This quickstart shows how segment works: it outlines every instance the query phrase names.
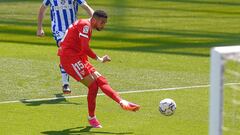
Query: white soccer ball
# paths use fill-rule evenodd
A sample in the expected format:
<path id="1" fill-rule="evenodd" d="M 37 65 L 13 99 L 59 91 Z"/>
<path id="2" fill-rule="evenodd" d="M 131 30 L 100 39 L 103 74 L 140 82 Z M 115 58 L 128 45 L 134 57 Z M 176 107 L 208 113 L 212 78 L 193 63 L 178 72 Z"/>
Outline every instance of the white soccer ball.
<path id="1" fill-rule="evenodd" d="M 174 113 L 176 109 L 176 105 L 175 101 L 169 98 L 165 98 L 167 99 L 164 99 L 160 101 L 159 110 L 162 114 L 166 116 L 170 116 L 170 115 L 174 114 Z"/>

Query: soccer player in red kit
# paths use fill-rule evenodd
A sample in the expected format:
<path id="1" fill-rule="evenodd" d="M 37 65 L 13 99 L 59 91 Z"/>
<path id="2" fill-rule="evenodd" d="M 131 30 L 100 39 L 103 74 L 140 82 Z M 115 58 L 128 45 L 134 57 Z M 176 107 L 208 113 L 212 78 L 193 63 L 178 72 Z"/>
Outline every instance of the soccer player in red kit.
<path id="1" fill-rule="evenodd" d="M 118 103 L 124 110 L 135 111 L 139 110 L 140 106 L 122 99 L 117 92 L 112 89 L 109 85 L 105 77 L 95 70 L 95 68 L 89 63 L 88 58 L 89 57 L 103 63 L 111 61 L 110 57 L 107 54 L 102 57 L 97 56 L 89 46 L 90 41 L 92 33 L 92 29 L 97 29 L 95 30 L 101 31 L 104 27 L 107 22 L 108 15 L 107 17 L 107 13 L 101 10 L 96 10 L 93 15 L 91 19 L 79 19 L 68 28 L 64 37 L 61 41 L 60 46 L 58 52 L 59 57 L 60 55 L 60 62 L 66 72 L 76 80 L 88 87 L 88 94 L 87 98 L 88 104 L 88 114 L 89 112 L 88 120 L 90 125 L 94 128 L 100 128 L 102 127 L 100 123 L 97 119 L 95 114 L 96 102 L 96 98 L 98 91 L 99 87 L 102 91 L 104 93 Z"/>

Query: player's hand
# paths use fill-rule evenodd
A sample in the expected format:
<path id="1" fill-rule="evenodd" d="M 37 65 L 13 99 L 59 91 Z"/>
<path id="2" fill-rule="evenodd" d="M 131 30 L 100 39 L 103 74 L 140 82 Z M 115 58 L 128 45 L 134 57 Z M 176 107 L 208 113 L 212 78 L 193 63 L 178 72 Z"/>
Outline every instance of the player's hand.
<path id="1" fill-rule="evenodd" d="M 107 55 L 105 55 L 101 58 L 103 59 L 102 63 L 109 62 L 111 61 L 111 58 Z"/>
<path id="2" fill-rule="evenodd" d="M 39 29 L 38 31 L 37 29 L 37 36 L 42 37 L 45 35 L 44 30 L 43 29 Z"/>

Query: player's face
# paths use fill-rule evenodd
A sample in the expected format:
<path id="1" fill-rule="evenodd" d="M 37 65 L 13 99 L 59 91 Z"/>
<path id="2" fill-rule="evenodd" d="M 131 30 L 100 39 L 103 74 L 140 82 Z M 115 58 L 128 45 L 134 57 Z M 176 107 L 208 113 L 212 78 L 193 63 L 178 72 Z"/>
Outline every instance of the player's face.
<path id="1" fill-rule="evenodd" d="M 96 20 L 96 24 L 95 27 L 96 25 L 96 30 L 101 31 L 104 27 L 107 22 L 107 18 L 99 18 Z"/>

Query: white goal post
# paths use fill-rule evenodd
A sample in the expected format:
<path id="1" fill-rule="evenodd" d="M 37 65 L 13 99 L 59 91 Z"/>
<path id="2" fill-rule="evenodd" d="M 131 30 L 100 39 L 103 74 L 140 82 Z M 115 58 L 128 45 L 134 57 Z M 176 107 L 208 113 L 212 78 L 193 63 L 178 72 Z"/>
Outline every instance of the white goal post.
<path id="1" fill-rule="evenodd" d="M 224 67 L 224 63 L 225 59 L 226 59 L 237 56 L 238 56 L 239 59 L 240 53 L 240 46 L 226 46 L 222 47 L 215 47 L 211 49 L 211 53 L 210 76 L 210 94 L 209 99 L 210 103 L 209 110 L 209 135 L 222 135 L 223 115 L 223 87 L 224 79 L 223 81 Z"/>

